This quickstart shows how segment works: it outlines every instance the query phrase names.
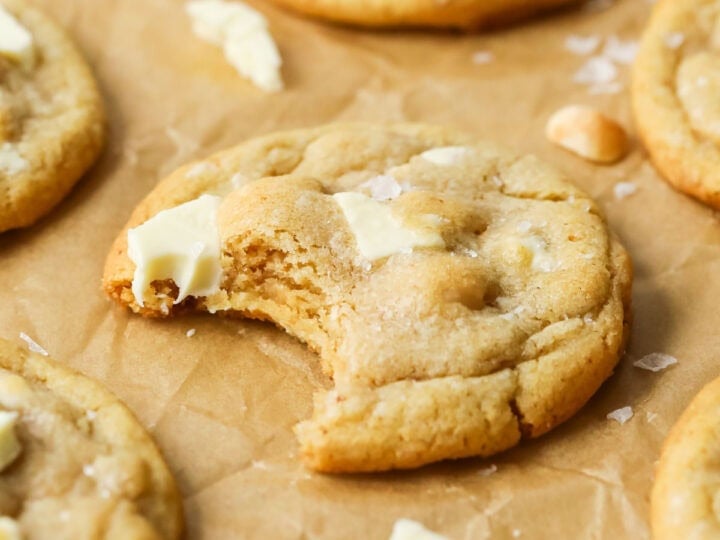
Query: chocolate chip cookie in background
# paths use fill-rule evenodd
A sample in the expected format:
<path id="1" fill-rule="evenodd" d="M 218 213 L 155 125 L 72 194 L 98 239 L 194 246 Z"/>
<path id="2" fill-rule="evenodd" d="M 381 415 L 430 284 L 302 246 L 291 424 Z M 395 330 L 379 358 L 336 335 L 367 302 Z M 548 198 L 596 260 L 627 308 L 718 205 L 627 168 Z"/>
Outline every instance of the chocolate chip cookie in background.
<path id="1" fill-rule="evenodd" d="M 104 140 L 104 114 L 100 96 L 91 72 L 75 46 L 62 29 L 37 9 L 22 0 L 0 0 L 0 232 L 30 225 L 47 213 L 65 196 L 98 156 Z"/>
<path id="2" fill-rule="evenodd" d="M 273 0 L 274 2 L 303 14 L 335 22 L 368 27 L 405 27 L 456 28 L 471 30 L 513 22 L 540 12 L 567 5 L 577 4 L 579 0 L 379 0 Z"/>
<path id="3" fill-rule="evenodd" d="M 653 537 L 657 540 L 671 540 L 682 539 L 708 540 L 720 537 L 720 437 L 720 379 L 716 379 L 704 387 L 692 401 L 673 427 L 664 445 L 657 469 L 651 500 Z"/>
<path id="4" fill-rule="evenodd" d="M 717 97 L 720 90 L 720 0 L 660 0 L 654 9 L 643 35 L 633 71 L 632 97 L 635 120 L 641 137 L 655 165 L 666 180 L 678 189 L 716 208 L 720 208 L 720 108 Z"/>
<path id="5" fill-rule="evenodd" d="M 622 353 L 628 330 L 631 277 L 630 259 L 608 228 L 596 204 L 555 170 L 531 156 L 523 157 L 444 128 L 407 124 L 388 126 L 348 124 L 274 134 L 250 141 L 180 169 L 161 182 L 136 209 L 107 257 L 103 283 L 108 295 L 144 316 L 161 317 L 192 310 L 231 313 L 274 322 L 318 352 L 325 371 L 333 377 L 335 389 L 316 392 L 314 415 L 296 428 L 305 464 L 319 471 L 370 471 L 415 467 L 442 459 L 493 454 L 517 444 L 523 437 L 538 437 L 574 414 L 609 376 Z"/>
<path id="6" fill-rule="evenodd" d="M 65 368 L 45 356 L 26 351 L 0 338 L 0 517 L 0 538 L 12 538 L 73 540 L 91 538 L 142 540 L 154 539 L 171 540 L 179 538 L 182 528 L 182 512 L 181 501 L 173 479 L 156 446 L 128 409 L 113 395 L 97 383 Z M 20 536 L 2 536 L 3 530 L 18 532 Z"/>

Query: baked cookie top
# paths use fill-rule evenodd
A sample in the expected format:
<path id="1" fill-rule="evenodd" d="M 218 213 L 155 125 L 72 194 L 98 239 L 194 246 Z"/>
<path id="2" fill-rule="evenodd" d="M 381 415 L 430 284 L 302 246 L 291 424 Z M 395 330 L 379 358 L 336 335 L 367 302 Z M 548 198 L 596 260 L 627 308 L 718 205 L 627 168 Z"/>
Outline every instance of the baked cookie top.
<path id="1" fill-rule="evenodd" d="M 655 7 L 642 39 L 633 72 L 632 98 L 636 124 L 652 160 L 663 176 L 678 189 L 712 206 L 720 207 L 720 106 L 717 97 L 720 87 L 720 2 L 716 0 L 661 0 Z"/>
<path id="2" fill-rule="evenodd" d="M 653 537 L 657 540 L 691 539 L 695 540 L 714 539 L 720 537 L 720 438 L 720 379 L 716 379 L 704 387 L 692 401 L 672 429 L 664 444 L 656 472 L 651 501 Z"/>
<path id="3" fill-rule="evenodd" d="M 4 528 L 20 533 L 20 538 L 89 539 L 119 538 L 141 540 L 179 538 L 182 526 L 181 502 L 174 481 L 154 443 L 130 412 L 115 396 L 95 382 L 60 365 L 46 357 L 19 348 L 4 340 L 0 340 L 0 517 L 0 533 Z"/>
<path id="4" fill-rule="evenodd" d="M 419 465 L 444 458 L 491 454 L 515 444 L 522 435 L 538 436 L 572 415 L 610 374 L 620 354 L 627 328 L 631 273 L 628 256 L 611 234 L 595 203 L 555 171 L 533 157 L 518 157 L 503 149 L 442 128 L 405 124 L 389 126 L 351 124 L 280 133 L 256 139 L 181 168 L 166 179 L 138 206 L 108 255 L 103 282 L 107 294 L 145 316 L 164 316 L 190 309 L 234 313 L 275 322 L 317 351 L 336 388 L 317 393 L 313 418 L 297 427 L 303 455 L 312 468 L 333 471 L 378 470 Z"/>
<path id="5" fill-rule="evenodd" d="M 330 0 L 274 0 L 275 2 L 304 14 L 346 24 L 376 27 L 399 27 L 404 26 L 476 29 L 511 22 L 544 10 L 579 2 L 576 0 L 535 0 L 531 2 L 524 0 Z"/>
<path id="6" fill-rule="evenodd" d="M 104 117 L 100 95 L 89 69 L 76 48 L 61 29 L 38 10 L 30 6 L 23 0 L 0 0 L 0 231 L 30 225 L 46 213 L 61 200 L 97 157 L 104 139 Z"/>

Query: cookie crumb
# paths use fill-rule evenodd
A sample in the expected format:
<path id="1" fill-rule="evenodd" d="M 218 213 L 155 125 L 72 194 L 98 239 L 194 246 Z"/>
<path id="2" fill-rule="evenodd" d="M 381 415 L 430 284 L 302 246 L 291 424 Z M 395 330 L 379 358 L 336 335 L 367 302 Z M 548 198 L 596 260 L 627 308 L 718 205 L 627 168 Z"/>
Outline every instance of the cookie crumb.
<path id="1" fill-rule="evenodd" d="M 19 337 L 27 343 L 29 350 L 34 351 L 32 352 L 38 353 L 44 356 L 48 356 L 50 354 L 46 350 L 24 332 L 20 332 Z"/>
<path id="2" fill-rule="evenodd" d="M 614 195 L 617 200 L 621 200 L 626 198 L 636 193 L 638 189 L 636 184 L 634 182 L 627 181 L 623 182 L 619 182 L 613 187 L 613 191 Z"/>
<path id="3" fill-rule="evenodd" d="M 196 329 L 194 328 L 190 328 L 192 329 L 187 330 L 186 335 L 188 338 L 193 337 L 196 333 Z"/>
<path id="4" fill-rule="evenodd" d="M 555 112 L 547 122 L 545 132 L 548 140 L 588 160 L 599 163 L 612 163 L 623 157 L 627 150 L 627 137 L 624 129 L 616 122 L 590 107 L 575 105 L 569 105 Z"/>
<path id="5" fill-rule="evenodd" d="M 663 353 L 654 352 L 644 356 L 637 361 L 633 362 L 633 366 L 654 372 L 658 372 L 678 363 L 678 360 L 673 356 Z"/>
<path id="6" fill-rule="evenodd" d="M 586 36 L 574 35 L 574 34 L 566 37 L 564 44 L 565 49 L 576 55 L 582 56 L 590 54 L 596 51 L 599 45 L 601 40 L 600 36 L 594 35 Z"/>
<path id="7" fill-rule="evenodd" d="M 606 416 L 606 418 L 617 422 L 622 425 L 628 421 L 632 418 L 634 414 L 633 410 L 631 406 L 626 406 L 610 412 Z"/>

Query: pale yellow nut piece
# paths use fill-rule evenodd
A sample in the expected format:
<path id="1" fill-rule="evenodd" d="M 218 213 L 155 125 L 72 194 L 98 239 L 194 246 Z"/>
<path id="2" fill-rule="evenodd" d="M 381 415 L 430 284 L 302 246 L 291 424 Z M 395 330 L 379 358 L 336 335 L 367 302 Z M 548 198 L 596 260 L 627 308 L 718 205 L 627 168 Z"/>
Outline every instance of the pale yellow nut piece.
<path id="1" fill-rule="evenodd" d="M 21 540 L 22 538 L 19 525 L 16 520 L 6 516 L 0 516 L 0 540 Z"/>
<path id="2" fill-rule="evenodd" d="M 626 132 L 618 123 L 592 108 L 584 106 L 572 105 L 560 109 L 551 116 L 546 126 L 546 137 L 552 142 L 590 161 L 601 163 L 612 163 L 622 158 L 626 153 L 628 145 Z"/>
<path id="3" fill-rule="evenodd" d="M 0 411 L 0 473 L 9 466 L 19 455 L 22 449 L 15 432 L 15 427 L 18 417 L 18 413 L 9 411 Z"/>

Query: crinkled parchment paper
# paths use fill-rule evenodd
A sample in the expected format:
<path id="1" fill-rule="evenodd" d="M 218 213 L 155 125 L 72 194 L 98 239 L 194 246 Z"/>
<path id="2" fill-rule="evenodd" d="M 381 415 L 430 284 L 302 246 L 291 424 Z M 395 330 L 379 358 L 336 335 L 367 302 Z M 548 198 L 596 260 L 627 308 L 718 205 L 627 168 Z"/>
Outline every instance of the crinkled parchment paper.
<path id="1" fill-rule="evenodd" d="M 29 230 L 0 235 L 0 335 L 19 342 L 19 332 L 26 332 L 59 360 L 105 383 L 133 409 L 164 451 L 184 495 L 189 538 L 328 539 L 346 538 L 385 539 L 396 519 L 409 516 L 454 539 L 648 538 L 648 496 L 660 445 L 670 426 L 697 390 L 719 372 L 720 227 L 713 212 L 668 187 L 653 170 L 635 140 L 632 153 L 617 166 L 593 166 L 549 144 L 543 137 L 544 122 L 557 107 L 572 103 L 591 104 L 616 117 L 633 132 L 628 93 L 594 95 L 571 78 L 588 58 L 570 53 L 563 44 L 569 34 L 636 39 L 652 5 L 647 0 L 615 0 L 607 8 L 574 10 L 483 36 L 416 32 L 384 33 L 361 32 L 301 19 L 264 3 L 255 3 L 268 17 L 285 61 L 286 91 L 268 96 L 240 79 L 224 61 L 221 51 L 193 37 L 180 0 L 35 0 L 72 32 L 97 74 L 109 108 L 111 139 L 99 163 L 53 214 Z M 310 414 L 312 389 L 326 383 L 311 352 L 282 332 L 266 324 L 194 315 L 163 322 L 143 320 L 111 305 L 100 291 L 101 268 L 110 244 L 132 210 L 157 181 L 179 165 L 250 137 L 276 130 L 355 119 L 424 121 L 450 125 L 539 155 L 558 166 L 599 201 L 635 260 L 634 327 L 629 351 L 612 378 L 577 416 L 550 434 L 492 459 L 440 464 L 412 472 L 353 477 L 316 475 L 299 465 L 292 425 Z M 675 355 L 680 363 L 656 374 L 632 366 L 633 360 L 653 351 Z M 636 413 L 624 426 L 606 418 L 607 413 L 629 404 Z M 635 182 L 636 194 L 618 201 L 612 189 L 619 181 Z M 495 56 L 489 63 L 473 63 L 473 54 L 487 50 Z M 618 80 L 629 83 L 629 67 L 620 65 Z"/>

